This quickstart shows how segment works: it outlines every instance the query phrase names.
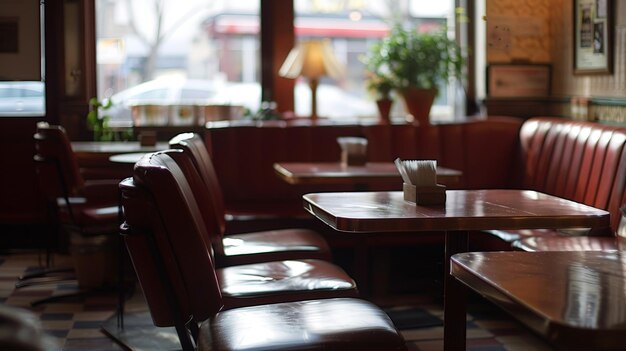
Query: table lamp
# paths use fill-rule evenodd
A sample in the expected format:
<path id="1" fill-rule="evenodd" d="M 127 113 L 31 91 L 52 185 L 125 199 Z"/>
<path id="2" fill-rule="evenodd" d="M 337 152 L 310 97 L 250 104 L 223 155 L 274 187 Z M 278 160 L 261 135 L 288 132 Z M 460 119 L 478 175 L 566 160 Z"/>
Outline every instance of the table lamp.
<path id="1" fill-rule="evenodd" d="M 283 77 L 294 79 L 300 76 L 306 77 L 309 81 L 309 85 L 311 89 L 311 95 L 312 99 L 311 106 L 311 120 L 317 120 L 317 98 L 316 93 L 319 80 L 322 76 L 328 76 L 335 79 L 340 78 L 343 74 L 343 66 L 337 59 L 334 54 L 329 40 L 307 40 L 299 43 L 291 50 L 281 67 L 278 74 Z"/>

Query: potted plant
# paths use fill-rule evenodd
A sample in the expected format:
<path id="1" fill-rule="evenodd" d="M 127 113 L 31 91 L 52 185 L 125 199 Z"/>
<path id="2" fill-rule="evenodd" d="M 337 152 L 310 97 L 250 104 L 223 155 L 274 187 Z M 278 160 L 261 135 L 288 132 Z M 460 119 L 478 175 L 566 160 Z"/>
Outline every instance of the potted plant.
<path id="1" fill-rule="evenodd" d="M 381 52 L 381 41 L 372 45 L 367 55 L 362 57 L 362 61 L 365 65 L 367 73 L 366 89 L 375 96 L 381 120 L 381 122 L 389 122 L 389 118 L 391 107 L 393 101 L 391 95 L 392 91 L 396 89 L 397 85 L 389 70 L 388 64 Z"/>
<path id="2" fill-rule="evenodd" d="M 381 122 L 386 123 L 390 122 L 390 112 L 393 101 L 391 95 L 391 93 L 395 87 L 393 80 L 388 75 L 380 74 L 371 74 L 367 81 L 367 89 L 375 95 L 378 109 L 380 116 Z"/>
<path id="3" fill-rule="evenodd" d="M 399 25 L 395 25 L 391 30 L 389 36 L 372 46 L 366 61 L 366 66 L 369 71 L 375 74 L 380 72 L 391 81 L 394 87 L 404 98 L 408 110 L 419 123 L 428 125 L 430 109 L 434 100 L 438 93 L 438 85 L 452 77 L 461 77 L 465 60 L 457 43 L 448 37 L 445 30 L 420 33 L 415 28 L 405 29 Z"/>
<path id="4" fill-rule="evenodd" d="M 106 99 L 99 101 L 95 96 L 89 100 L 90 110 L 87 115 L 87 128 L 93 132 L 93 141 L 128 141 L 134 139 L 132 128 L 121 129 L 119 128 L 114 129 L 109 126 L 110 114 L 110 110 L 114 104 L 111 99 Z"/>
<path id="5" fill-rule="evenodd" d="M 87 123 L 89 128 L 93 133 L 93 137 L 94 141 L 111 141 L 113 138 L 113 134 L 108 125 L 109 118 L 110 118 L 107 112 L 113 105 L 112 101 L 108 99 L 103 102 L 94 97 L 89 100 L 89 104 L 91 108 L 87 116 Z"/>

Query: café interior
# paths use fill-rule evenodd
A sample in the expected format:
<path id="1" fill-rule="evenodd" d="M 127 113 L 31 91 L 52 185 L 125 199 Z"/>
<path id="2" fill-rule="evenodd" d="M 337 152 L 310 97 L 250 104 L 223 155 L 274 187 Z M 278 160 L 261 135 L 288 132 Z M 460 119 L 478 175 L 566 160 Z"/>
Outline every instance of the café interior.
<path id="1" fill-rule="evenodd" d="M 176 60 L 131 60 L 117 51 L 148 47 L 138 40 L 115 40 L 116 30 L 139 27 L 155 9 L 162 15 L 176 11 L 164 1 L 65 0 L 34 2 L 0 1 L 0 85 L 32 80 L 43 86 L 42 111 L 28 113 L 26 98 L 15 110 L 0 111 L 0 141 L 3 159 L 0 211 L 0 350 L 623 350 L 626 321 L 626 261 L 620 254 L 626 231 L 626 3 L 614 0 L 449 0 L 449 16 L 415 15 L 426 1 L 398 1 L 388 13 L 363 1 L 254 1 L 256 23 L 230 2 L 215 1 L 232 12 L 210 15 L 201 23 L 214 41 L 194 36 L 196 47 L 214 47 L 219 63 L 204 65 L 228 78 L 254 73 L 258 91 L 247 90 L 244 78 L 231 87 L 228 103 L 172 103 L 158 95 L 151 103 L 131 102 L 125 122 L 101 118 L 112 111 L 110 89 L 120 83 L 110 72 L 134 72 L 139 69 L 172 70 Z M 431 50 L 446 48 L 444 72 L 431 82 L 420 74 L 424 54 L 414 50 L 430 45 Z M 370 116 L 351 110 L 351 90 L 369 91 Z M 237 42 L 244 49 L 253 37 L 252 51 L 229 56 Z M 207 3 L 197 0 L 182 22 Z M 253 96 L 254 108 L 232 102 Z M 241 60 L 253 64 L 254 69 L 233 69 Z M 439 31 L 440 37 L 420 41 L 420 35 Z M 185 56 L 188 67 L 203 50 Z M 382 104 L 390 90 L 392 109 Z M 428 70 L 439 73 L 439 63 Z M 361 45 L 363 56 L 352 50 Z"/>

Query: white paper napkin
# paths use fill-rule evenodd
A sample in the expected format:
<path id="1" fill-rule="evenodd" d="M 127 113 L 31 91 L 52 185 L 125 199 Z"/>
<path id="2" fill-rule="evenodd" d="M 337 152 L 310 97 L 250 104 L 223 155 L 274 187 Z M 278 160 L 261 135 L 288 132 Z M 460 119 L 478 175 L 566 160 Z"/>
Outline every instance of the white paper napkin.
<path id="1" fill-rule="evenodd" d="M 401 160 L 398 158 L 394 161 L 405 183 L 413 185 L 417 187 L 432 186 L 436 186 L 437 182 L 436 171 L 437 166 L 436 164 L 436 160 Z"/>

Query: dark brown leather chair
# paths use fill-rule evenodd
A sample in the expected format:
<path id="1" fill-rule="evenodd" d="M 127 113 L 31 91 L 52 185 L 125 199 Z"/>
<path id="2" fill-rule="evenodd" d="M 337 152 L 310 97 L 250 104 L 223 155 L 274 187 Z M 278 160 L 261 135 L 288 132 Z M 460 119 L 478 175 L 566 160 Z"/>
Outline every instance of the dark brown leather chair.
<path id="1" fill-rule="evenodd" d="M 192 161 L 203 182 L 204 187 L 195 193 L 197 197 L 206 197 L 202 209 L 202 214 L 207 224 L 213 227 L 211 240 L 216 254 L 217 266 L 229 265 L 276 260 L 312 258 L 330 260 L 331 256 L 330 249 L 324 238 L 318 233 L 312 230 L 295 228 L 225 235 L 226 223 L 223 197 L 218 178 L 209 154 L 200 136 L 193 133 L 182 133 L 170 140 L 170 147 L 183 150 L 184 154 Z M 182 167 L 186 173 L 195 172 Z"/>
<path id="2" fill-rule="evenodd" d="M 215 269 L 225 303 L 229 307 L 253 304 L 300 300 L 305 298 L 356 297 L 358 293 L 354 281 L 340 268 L 327 261 L 315 259 L 287 260 L 263 262 L 225 267 Z M 181 150 L 168 150 L 148 155 L 140 160 L 135 166 L 135 184 L 146 192 L 144 202 L 149 203 L 150 197 L 155 198 L 152 205 L 142 205 L 156 207 L 155 213 L 139 218 L 145 221 L 144 226 L 160 216 L 164 220 L 170 220 L 179 226 L 166 228 L 165 235 L 171 236 L 176 245 L 180 245 L 179 255 L 196 260 L 198 269 L 206 270 L 212 267 L 204 256 L 208 255 L 212 264 L 214 258 L 213 251 L 206 226 L 194 194 L 197 190 L 197 184 L 201 181 L 198 175 L 190 180 L 171 156 L 184 155 Z M 177 191 L 182 193 L 183 198 L 177 198 Z M 127 208 L 123 200 L 126 212 L 134 208 Z M 126 213 L 130 224 L 131 219 L 130 214 Z M 193 256 L 196 249 L 197 257 Z"/>
<path id="3" fill-rule="evenodd" d="M 36 152 L 34 157 L 39 182 L 51 213 L 51 218 L 64 235 L 69 236 L 70 248 L 75 263 L 74 267 L 80 288 L 97 288 L 114 282 L 115 261 L 111 262 L 109 253 L 113 252 L 114 244 L 119 225 L 119 210 L 117 185 L 118 181 L 106 180 L 87 182 L 82 178 L 67 135 L 62 127 L 39 122 L 34 136 Z M 23 280 L 17 283 L 18 287 L 31 285 L 31 281 Z M 50 299 L 37 301 L 33 304 L 59 299 L 64 296 L 56 296 Z M 100 262 L 96 261 L 98 257 L 102 258 Z M 43 280 L 55 279 L 51 277 Z"/>
<path id="4" fill-rule="evenodd" d="M 343 289 L 346 283 L 353 284 L 339 269 L 326 261 L 310 260 L 272 262 L 215 269 L 213 264 L 211 245 L 206 235 L 202 216 L 193 195 L 193 189 L 176 163 L 168 154 L 176 150 L 148 155 L 136 164 L 133 178 L 128 178 L 120 184 L 126 221 L 122 228 L 123 236 L 156 326 L 176 326 L 183 350 L 194 350 L 197 342 L 197 350 L 274 350 L 278 349 L 337 350 L 405 350 L 404 341 L 384 312 L 368 302 L 358 299 L 337 296 L 345 296 L 344 290 L 354 293 L 354 289 Z M 324 296 L 329 298 L 312 300 Z M 280 273 L 273 269 L 280 267 Z"/>

